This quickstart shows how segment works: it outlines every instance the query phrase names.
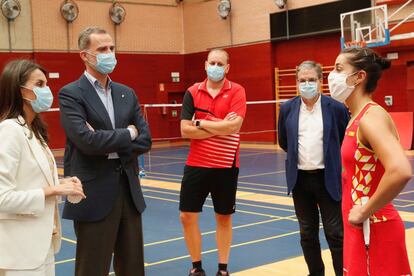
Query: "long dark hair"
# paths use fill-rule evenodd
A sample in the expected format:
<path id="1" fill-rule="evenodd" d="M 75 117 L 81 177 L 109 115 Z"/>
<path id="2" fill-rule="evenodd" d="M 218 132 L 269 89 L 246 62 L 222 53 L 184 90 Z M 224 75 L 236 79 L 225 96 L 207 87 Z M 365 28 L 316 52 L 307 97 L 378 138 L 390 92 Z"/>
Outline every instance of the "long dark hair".
<path id="1" fill-rule="evenodd" d="M 46 75 L 46 71 L 39 65 L 30 60 L 24 59 L 20 59 L 9 62 L 5 67 L 0 77 L 0 122 L 6 119 L 15 118 L 21 116 L 26 117 L 23 107 L 24 101 L 21 92 L 21 88 L 29 79 L 31 74 L 37 69 L 41 70 Z M 36 137 L 43 143 L 48 143 L 49 139 L 47 130 L 47 126 L 38 113 L 36 114 L 31 124 L 31 129 Z"/>
<path id="2" fill-rule="evenodd" d="M 366 48 L 349 48 L 342 50 L 341 54 L 347 54 L 347 60 L 351 65 L 359 70 L 364 70 L 367 74 L 367 82 L 365 86 L 365 90 L 369 93 L 374 92 L 378 81 L 381 77 L 382 71 L 387 69 L 391 66 L 391 62 L 387 59 L 382 57 L 376 52 L 369 48 L 365 47 Z"/>

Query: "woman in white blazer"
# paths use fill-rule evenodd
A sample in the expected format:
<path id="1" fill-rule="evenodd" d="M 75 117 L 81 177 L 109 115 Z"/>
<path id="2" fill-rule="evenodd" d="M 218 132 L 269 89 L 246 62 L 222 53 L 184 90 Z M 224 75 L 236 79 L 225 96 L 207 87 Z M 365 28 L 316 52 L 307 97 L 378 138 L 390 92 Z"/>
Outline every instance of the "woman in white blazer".
<path id="1" fill-rule="evenodd" d="M 6 65 L 0 78 L 0 276 L 50 276 L 55 274 L 54 263 L 54 253 L 60 249 L 61 232 L 57 206 L 57 196 L 63 195 L 85 198 L 80 181 L 75 177 L 59 180 L 55 160 L 47 145 L 48 140 L 47 129 L 38 113 L 45 111 L 51 107 L 53 96 L 47 84 L 45 72 L 40 66 L 28 60 L 15 60 Z"/>

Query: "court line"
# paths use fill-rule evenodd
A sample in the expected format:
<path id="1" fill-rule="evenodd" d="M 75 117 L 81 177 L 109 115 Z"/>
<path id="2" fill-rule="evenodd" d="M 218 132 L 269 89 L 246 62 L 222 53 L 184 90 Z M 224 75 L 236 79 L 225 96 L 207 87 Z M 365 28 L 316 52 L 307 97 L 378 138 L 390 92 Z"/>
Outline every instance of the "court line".
<path id="1" fill-rule="evenodd" d="M 146 178 L 150 180 L 152 179 L 149 178 L 154 178 L 153 180 L 160 180 L 158 179 L 164 180 L 168 180 L 176 183 L 176 181 L 177 181 L 181 182 L 182 176 L 182 175 L 171 174 L 163 173 L 148 171 L 147 177 Z M 238 181 L 239 184 L 246 184 L 254 186 L 260 186 L 274 188 L 279 188 L 285 190 L 286 190 L 286 186 L 284 186 L 269 184 L 256 183 L 243 181 Z M 156 174 L 168 176 L 174 176 L 181 177 L 178 179 L 174 178 L 170 178 L 155 176 L 151 176 L 151 174 Z M 285 192 L 284 192 L 285 194 L 287 193 Z"/>
<path id="2" fill-rule="evenodd" d="M 240 225 L 232 227 L 233 231 L 234 230 L 250 227 L 268 223 L 284 220 L 290 220 L 289 218 L 293 219 L 297 216 L 295 215 L 291 215 L 286 217 L 280 216 L 279 217 L 266 220 L 247 224 Z M 185 238 L 182 236 L 178 237 L 159 241 L 150 243 L 144 244 L 144 247 L 148 247 L 161 244 L 172 242 L 180 240 L 182 240 Z M 73 244 L 77 244 L 78 243 L 74 240 L 64 237 L 62 237 L 62 240 L 69 242 Z M 206 236 L 211 234 L 215 234 L 216 232 L 214 229 L 213 231 L 209 231 L 201 233 L 202 236 Z"/>
<path id="3" fill-rule="evenodd" d="M 406 208 L 414 206 L 414 203 L 410 204 L 403 205 L 397 204 L 393 204 L 395 208 L 396 207 L 401 208 Z"/>
<path id="4" fill-rule="evenodd" d="M 272 214 L 267 214 L 256 212 L 248 211 L 237 209 L 236 212 L 260 216 L 271 218 L 277 218 L 280 216 L 270 215 Z M 144 195 L 144 197 L 149 198 L 155 199 L 172 202 L 178 203 L 179 202 L 178 200 L 162 198 L 160 197 Z M 214 206 L 208 204 L 204 204 L 204 206 L 210 208 L 214 208 Z M 297 221 L 292 219 L 287 218 L 285 219 L 290 220 Z"/>
<path id="5" fill-rule="evenodd" d="M 277 207 L 273 207 L 265 205 L 253 204 L 241 202 L 237 202 L 236 204 L 237 206 L 240 205 L 254 207 L 266 209 L 281 211 L 290 212 L 295 212 L 293 209 L 289 209 Z M 144 193 L 146 191 L 163 194 L 173 195 L 177 196 L 180 194 L 177 192 L 170 192 L 157 190 L 153 190 L 150 188 L 145 188 L 143 189 Z M 212 199 L 208 197 L 206 199 L 210 201 L 212 201 Z M 177 202 L 179 202 L 178 199 Z"/>
<path id="6" fill-rule="evenodd" d="M 286 171 L 284 170 L 280 171 L 278 171 L 266 173 L 264 173 L 249 175 L 239 176 L 238 179 L 252 177 L 261 176 L 275 174 L 283 173 Z"/>
<path id="7" fill-rule="evenodd" d="M 232 227 L 233 230 L 249 227 L 278 221 L 283 220 L 286 218 L 284 217 L 278 217 L 280 218 L 275 218 L 263 221 L 247 224 Z M 152 246 L 166 243 L 180 240 L 184 240 L 184 237 L 182 236 L 180 237 L 175 238 L 159 241 L 147 244 L 144 245 L 144 247 Z M 217 232 L 213 230 L 214 231 L 210 231 L 201 233 L 202 237 L 203 236 L 214 234 Z M 288 217 L 293 217 L 296 215 L 292 215 Z"/>
<path id="8" fill-rule="evenodd" d="M 239 176 L 238 179 L 253 177 L 260 176 L 275 174 L 283 173 L 286 171 L 282 170 L 284 171 L 279 171 L 264 173 L 248 175 Z M 183 175 L 181 174 L 173 174 L 157 172 L 152 171 L 148 171 L 148 176 L 152 176 L 150 175 L 153 174 L 167 176 L 171 176 L 176 177 L 181 179 Z M 262 185 L 268 185 L 270 184 L 259 184 Z M 275 186 L 271 185 L 270 186 L 274 187 Z M 248 183 L 247 181 L 246 183 Z M 240 181 L 239 182 L 240 184 Z"/>
<path id="9" fill-rule="evenodd" d="M 240 191 L 240 189 L 251 190 L 261 192 L 259 191 L 264 192 L 268 192 L 270 194 L 281 194 L 286 195 L 287 193 L 283 191 L 270 190 L 266 189 L 253 188 L 244 186 L 238 186 L 237 190 Z"/>
<path id="10" fill-rule="evenodd" d="M 163 166 L 177 164 L 181 164 L 185 162 L 181 161 L 177 161 L 175 162 L 159 163 L 155 164 L 151 164 L 151 167 L 158 167 Z"/>
<path id="11" fill-rule="evenodd" d="M 251 214 L 261 216 L 271 217 L 271 219 L 266 220 L 232 227 L 232 229 L 239 229 L 258 225 L 282 220 L 297 221 L 296 215 L 284 216 L 279 216 L 264 214 L 256 212 L 245 211 L 237 209 L 237 212 Z M 147 244 L 144 244 L 144 247 L 146 247 L 166 243 L 184 239 L 184 237 L 179 237 Z M 144 195 L 144 197 L 177 203 L 180 201 L 176 200 L 145 195 Z M 75 257 L 70 259 L 68 259 L 55 262 L 55 264 L 62 264 L 75 261 Z M 77 244 L 76 241 L 62 236 L 62 240 L 73 244 Z M 203 236 L 213 234 L 217 231 L 210 231 L 202 233 Z M 252 241 L 233 246 L 236 247 L 246 244 L 246 245 L 251 243 Z M 208 208 L 214 208 L 214 206 L 207 204 L 203 205 Z M 151 264 L 145 264 L 148 266 L 155 265 L 156 263 Z M 209 252 L 204 252 L 201 254 L 207 253 L 211 253 Z M 159 192 L 158 190 L 154 192 Z M 287 211 L 292 211 L 291 209 Z M 210 250 L 212 252 L 216 252 L 211 250 Z M 300 231 L 295 231 L 298 232 Z"/>
<path id="12" fill-rule="evenodd" d="M 61 240 L 62 238 L 62 240 L 73 244 L 77 244 L 77 242 L 75 240 L 67 238 L 62 236 Z"/>
<path id="13" fill-rule="evenodd" d="M 66 263 L 73 262 L 77 259 L 74 258 L 70 258 L 72 259 L 67 259 L 59 261 L 55 261 L 55 265 L 63 264 Z"/>
<path id="14" fill-rule="evenodd" d="M 270 151 L 266 152 L 261 152 L 245 153 L 240 153 L 240 157 L 244 157 L 255 156 L 269 154 L 273 154 L 277 155 L 277 152 L 275 151 Z"/>
<path id="15" fill-rule="evenodd" d="M 412 200 L 407 199 L 403 199 L 395 198 L 394 201 L 398 201 L 405 202 L 414 203 L 414 201 Z"/>
<path id="16" fill-rule="evenodd" d="M 283 191 L 272 190 L 266 189 L 260 189 L 249 187 L 247 187 L 243 185 L 238 185 L 238 190 L 241 191 L 245 190 L 256 191 L 261 192 L 259 191 L 266 192 L 272 194 L 281 194 L 285 195 L 287 194 L 286 190 L 286 186 L 275 185 L 259 183 L 250 182 L 242 181 L 237 182 L 240 184 L 245 184 L 253 186 L 260 186 L 279 189 L 283 189 Z M 412 200 L 396 198 L 394 201 L 409 202 L 410 204 L 403 205 L 397 204 L 393 204 L 396 206 L 394 207 L 405 208 L 414 206 L 414 200 Z M 162 180 L 175 181 L 179 181 L 182 179 L 178 179 L 163 177 L 154 176 L 152 177 L 156 179 L 155 180 L 161 179 Z M 156 174 L 176 176 L 181 176 L 179 175 L 171 174 L 167 174 L 155 172 L 151 172 L 150 171 L 149 176 L 151 179 L 150 173 Z M 414 192 L 414 191 L 409 191 L 407 192 L 400 193 L 402 194 Z M 244 177 L 239 177 L 239 179 L 245 177 L 243 176 Z M 274 174 L 272 173 L 267 173 L 270 174 Z"/>
<path id="17" fill-rule="evenodd" d="M 256 186 L 261 186 L 275 188 L 280 188 L 285 190 L 286 188 L 286 186 L 273 185 L 268 184 L 256 183 L 250 182 L 240 181 L 237 183 L 242 184 L 246 184 Z M 165 177 L 153 176 L 148 175 L 147 179 L 152 180 L 166 180 L 170 182 L 178 183 L 182 180 L 181 179 L 177 179 Z M 284 194 L 285 196 L 286 192 L 286 191 L 281 192 L 281 191 L 272 190 L 262 189 L 257 189 L 257 191 L 266 191 L 271 193 Z M 248 187 L 239 185 L 238 187 L 252 190 L 255 190 L 255 188 L 252 188 Z"/>
<path id="18" fill-rule="evenodd" d="M 187 160 L 187 158 L 183 157 L 184 158 L 177 157 L 165 156 L 155 155 L 151 155 L 151 158 L 155 158 L 168 159 L 183 160 Z M 152 161 L 151 163 L 153 163 Z M 155 164 L 157 164 L 156 162 Z"/>
<path id="19" fill-rule="evenodd" d="M 294 232 L 290 232 L 278 235 L 260 239 L 250 241 L 237 244 L 231 245 L 231 248 L 235 248 L 239 247 L 258 243 L 262 242 L 281 238 L 293 235 L 300 233 L 300 231 L 292 231 Z M 185 259 L 190 257 L 190 255 L 182 255 L 184 256 L 180 256 L 164 260 L 158 261 L 159 262 L 148 263 L 147 266 L 153 266 L 166 263 L 175 261 Z M 217 249 L 210 249 L 212 250 L 207 250 L 202 252 L 201 254 L 204 255 L 211 253 L 217 252 L 219 250 Z"/>

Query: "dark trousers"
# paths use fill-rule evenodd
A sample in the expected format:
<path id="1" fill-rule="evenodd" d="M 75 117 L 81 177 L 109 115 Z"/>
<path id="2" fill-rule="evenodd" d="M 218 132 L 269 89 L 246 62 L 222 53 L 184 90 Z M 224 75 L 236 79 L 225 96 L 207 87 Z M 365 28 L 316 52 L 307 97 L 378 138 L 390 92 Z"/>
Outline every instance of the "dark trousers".
<path id="1" fill-rule="evenodd" d="M 324 275 L 324 265 L 321 255 L 321 251 L 319 239 L 319 217 L 318 206 L 319 208 L 325 234 L 331 253 L 336 276 L 343 275 L 343 227 L 341 209 L 341 203 L 332 199 L 326 189 L 324 183 L 324 170 L 318 170 L 309 172 L 299 170 L 297 182 L 293 191 L 293 197 L 296 215 L 298 219 L 300 227 L 301 244 L 304 256 L 311 276 L 320 276 Z"/>
<path id="2" fill-rule="evenodd" d="M 124 173 L 120 173 L 120 187 L 113 210 L 102 220 L 94 222 L 83 222 L 75 221 L 74 225 L 77 241 L 75 271 L 75 276 L 107 276 L 109 272 L 112 256 L 114 253 L 114 269 L 117 276 L 145 276 L 144 263 L 143 242 L 141 214 L 136 210 L 129 190 L 127 177 Z"/>

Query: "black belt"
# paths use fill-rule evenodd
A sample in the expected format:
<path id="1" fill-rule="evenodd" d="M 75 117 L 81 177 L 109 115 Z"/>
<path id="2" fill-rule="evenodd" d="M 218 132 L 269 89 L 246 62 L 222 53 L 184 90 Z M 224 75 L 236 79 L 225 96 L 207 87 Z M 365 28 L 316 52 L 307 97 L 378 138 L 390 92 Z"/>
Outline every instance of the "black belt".
<path id="1" fill-rule="evenodd" d="M 301 169 L 297 170 L 301 173 L 312 174 L 319 174 L 324 172 L 324 169 L 320 169 L 308 170 L 299 170 Z"/>

